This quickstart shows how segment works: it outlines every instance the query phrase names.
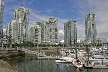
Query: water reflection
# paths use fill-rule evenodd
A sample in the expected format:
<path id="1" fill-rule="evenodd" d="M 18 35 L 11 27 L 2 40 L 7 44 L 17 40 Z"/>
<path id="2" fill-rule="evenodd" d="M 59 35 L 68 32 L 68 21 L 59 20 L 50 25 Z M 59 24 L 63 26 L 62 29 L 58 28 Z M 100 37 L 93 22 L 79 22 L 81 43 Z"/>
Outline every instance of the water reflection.
<path id="1" fill-rule="evenodd" d="M 57 68 L 58 72 L 76 72 L 76 68 L 72 66 L 74 65 L 70 64 L 65 64 L 61 63 L 63 64 L 57 64 Z"/>
<path id="2" fill-rule="evenodd" d="M 31 56 L 29 57 L 20 58 L 16 59 L 12 59 L 8 60 L 8 63 L 11 65 L 20 72 L 108 72 L 107 69 L 85 69 L 85 71 L 80 71 L 76 68 L 72 66 L 74 65 L 70 64 L 65 64 L 67 63 L 63 64 L 64 63 L 60 64 L 56 64 L 55 61 L 56 60 L 37 60 L 35 56 Z"/>

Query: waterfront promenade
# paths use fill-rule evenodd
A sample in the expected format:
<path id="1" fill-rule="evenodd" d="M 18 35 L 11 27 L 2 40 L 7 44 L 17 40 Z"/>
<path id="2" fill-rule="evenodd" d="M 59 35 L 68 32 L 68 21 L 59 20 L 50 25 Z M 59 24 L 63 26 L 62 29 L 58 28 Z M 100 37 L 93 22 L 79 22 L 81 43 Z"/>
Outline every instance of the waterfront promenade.
<path id="1" fill-rule="evenodd" d="M 25 52 L 20 50 L 14 49 L 1 49 L 0 52 L 0 59 L 4 58 L 8 58 L 6 59 L 11 58 L 22 56 L 26 55 L 25 54 Z"/>

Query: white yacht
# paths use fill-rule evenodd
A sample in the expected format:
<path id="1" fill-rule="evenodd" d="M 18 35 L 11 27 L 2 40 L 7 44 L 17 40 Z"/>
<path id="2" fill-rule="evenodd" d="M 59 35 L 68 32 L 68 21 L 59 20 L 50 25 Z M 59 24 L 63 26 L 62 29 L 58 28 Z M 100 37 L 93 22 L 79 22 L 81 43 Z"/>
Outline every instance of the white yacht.
<path id="1" fill-rule="evenodd" d="M 72 63 L 73 60 L 75 56 L 75 54 L 69 50 L 70 51 L 64 50 L 62 50 L 61 53 L 61 58 L 59 60 L 55 60 L 56 63 Z"/>
<path id="2" fill-rule="evenodd" d="M 74 58 L 68 57 L 63 57 L 58 60 L 54 60 L 57 62 L 55 63 L 72 63 L 72 62 Z"/>

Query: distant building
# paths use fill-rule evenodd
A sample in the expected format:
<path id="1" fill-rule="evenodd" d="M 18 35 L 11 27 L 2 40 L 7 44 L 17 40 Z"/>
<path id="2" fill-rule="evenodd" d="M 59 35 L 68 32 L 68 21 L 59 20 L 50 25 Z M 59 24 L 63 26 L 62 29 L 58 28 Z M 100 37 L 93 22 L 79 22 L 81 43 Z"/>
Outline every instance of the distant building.
<path id="1" fill-rule="evenodd" d="M 5 34 L 3 37 L 3 42 L 2 40 L 3 44 L 4 46 L 5 44 L 5 47 L 8 42 L 7 36 Z"/>
<path id="2" fill-rule="evenodd" d="M 39 25 L 37 26 L 41 27 L 41 44 L 43 44 L 45 40 L 44 39 L 44 33 L 45 35 L 44 31 L 45 33 L 44 29 L 45 30 L 44 26 L 45 28 L 44 23 L 43 21 L 39 21 L 35 23 L 37 24 L 35 25 Z"/>
<path id="3" fill-rule="evenodd" d="M 84 39 L 77 39 L 77 43 L 84 43 Z"/>
<path id="4" fill-rule="evenodd" d="M 64 44 L 64 40 L 62 40 L 58 43 L 63 44 Z"/>
<path id="5" fill-rule="evenodd" d="M 11 23 L 8 23 L 7 27 L 7 31 L 6 32 L 8 33 L 5 33 L 9 36 L 12 35 L 12 30 L 11 26 L 12 28 Z"/>
<path id="6" fill-rule="evenodd" d="M 18 24 L 18 33 L 17 31 L 18 35 L 18 40 L 19 42 L 28 41 L 28 31 L 29 17 L 29 9 L 27 8 L 21 7 L 17 9 L 16 8 L 14 14 L 14 18 Z"/>
<path id="7" fill-rule="evenodd" d="M 96 42 L 97 33 L 96 26 L 95 14 L 91 14 L 93 13 L 91 11 L 87 16 L 86 14 L 85 21 L 85 31 L 86 39 L 86 43 L 91 43 L 95 44 Z"/>
<path id="8" fill-rule="evenodd" d="M 73 21 L 72 19 L 68 21 L 69 22 L 64 23 L 64 44 L 71 45 L 78 43 L 77 42 L 77 34 L 76 21 Z"/>
<path id="9" fill-rule="evenodd" d="M 28 38 L 29 41 L 37 44 L 41 44 L 41 27 L 39 25 L 35 25 L 35 26 L 29 28 L 29 40 Z"/>
<path id="10" fill-rule="evenodd" d="M 1 0 L 0 1 L 0 40 L 2 38 L 3 34 L 3 20 L 4 8 L 4 2 Z"/>
<path id="11" fill-rule="evenodd" d="M 45 39 L 44 43 L 53 44 L 58 43 L 58 19 L 53 18 L 49 18 L 49 19 L 50 20 L 46 21 L 45 28 L 45 37 L 44 35 Z"/>
<path id="12" fill-rule="evenodd" d="M 85 36 L 82 36 L 80 37 L 77 38 L 77 43 L 85 43 Z"/>
<path id="13" fill-rule="evenodd" d="M 102 44 L 102 40 L 99 38 L 97 38 L 97 44 Z"/>

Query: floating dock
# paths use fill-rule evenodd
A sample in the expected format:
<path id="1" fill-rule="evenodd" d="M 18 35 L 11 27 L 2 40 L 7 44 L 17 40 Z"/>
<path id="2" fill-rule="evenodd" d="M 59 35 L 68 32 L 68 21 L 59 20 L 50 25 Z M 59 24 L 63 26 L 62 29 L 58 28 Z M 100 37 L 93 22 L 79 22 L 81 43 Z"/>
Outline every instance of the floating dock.
<path id="1" fill-rule="evenodd" d="M 37 57 L 37 59 L 48 60 L 58 60 L 60 58 L 49 56 L 44 56 L 42 57 Z"/>
<path id="2" fill-rule="evenodd" d="M 93 68 L 100 69 L 102 68 L 105 69 L 103 68 L 107 69 L 108 67 L 108 65 L 98 65 L 94 66 L 92 65 L 88 65 L 90 66 L 85 66 L 85 68 Z"/>

